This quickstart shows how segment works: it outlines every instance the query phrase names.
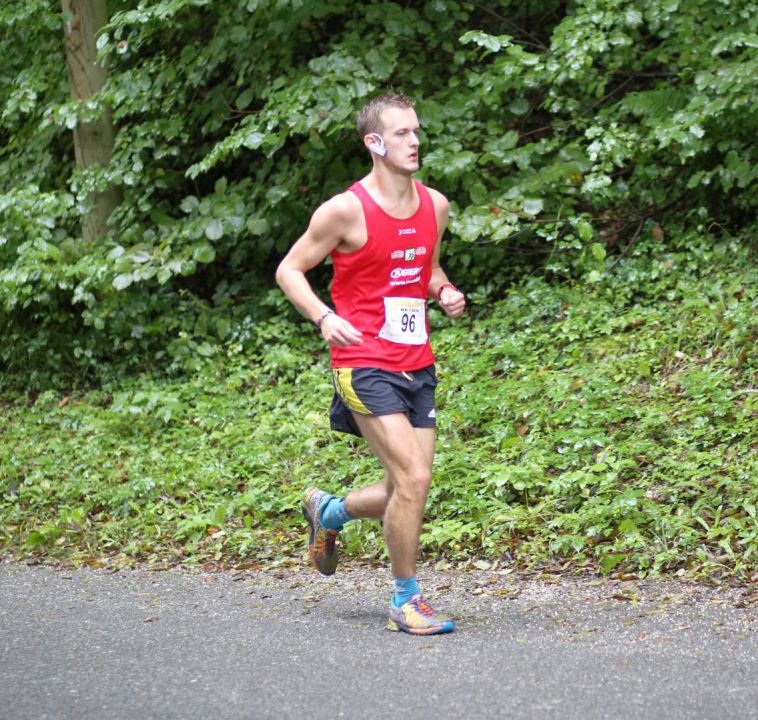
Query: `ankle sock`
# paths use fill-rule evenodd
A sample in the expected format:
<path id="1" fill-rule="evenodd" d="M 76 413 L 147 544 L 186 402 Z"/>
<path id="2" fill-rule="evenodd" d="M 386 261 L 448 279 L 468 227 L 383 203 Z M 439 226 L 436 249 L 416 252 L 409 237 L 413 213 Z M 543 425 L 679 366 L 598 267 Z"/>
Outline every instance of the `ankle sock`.
<path id="1" fill-rule="evenodd" d="M 416 576 L 406 578 L 395 577 L 395 594 L 392 600 L 392 605 L 397 608 L 409 601 L 412 596 L 420 591 Z"/>
<path id="2" fill-rule="evenodd" d="M 345 522 L 353 519 L 351 515 L 346 511 L 344 498 L 336 498 L 328 495 L 320 505 L 320 520 L 323 527 L 329 530 L 341 531 Z"/>

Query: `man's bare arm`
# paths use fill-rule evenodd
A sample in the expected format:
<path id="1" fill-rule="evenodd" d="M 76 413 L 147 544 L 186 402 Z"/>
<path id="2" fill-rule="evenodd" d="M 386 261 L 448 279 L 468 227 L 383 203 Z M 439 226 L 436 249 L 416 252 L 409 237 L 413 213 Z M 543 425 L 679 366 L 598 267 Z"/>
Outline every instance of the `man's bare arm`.
<path id="1" fill-rule="evenodd" d="M 447 226 L 449 211 L 449 204 L 446 198 L 440 193 L 434 190 L 430 189 L 435 208 L 438 230 L 438 236 L 432 259 L 432 271 L 428 291 L 428 296 L 437 300 L 447 315 L 451 317 L 458 317 L 465 311 L 465 296 L 453 286 L 440 264 L 440 250 L 442 237 Z"/>
<path id="2" fill-rule="evenodd" d="M 345 346 L 362 342 L 362 334 L 346 320 L 331 312 L 331 308 L 316 295 L 306 277 L 307 272 L 322 262 L 343 240 L 345 228 L 349 228 L 353 207 L 349 200 L 342 195 L 332 198 L 316 210 L 306 231 L 296 242 L 278 266 L 276 273 L 276 281 L 282 290 L 303 315 L 315 323 L 320 320 L 319 326 L 325 340 L 332 345 Z"/>

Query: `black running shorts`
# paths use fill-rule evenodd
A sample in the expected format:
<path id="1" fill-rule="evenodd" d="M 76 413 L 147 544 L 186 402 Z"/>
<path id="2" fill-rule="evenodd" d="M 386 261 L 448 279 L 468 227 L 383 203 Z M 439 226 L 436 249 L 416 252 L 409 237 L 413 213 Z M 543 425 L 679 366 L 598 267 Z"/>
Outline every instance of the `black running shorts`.
<path id="1" fill-rule="evenodd" d="M 335 391 L 330 410 L 330 425 L 333 430 L 362 436 L 352 413 L 369 416 L 387 415 L 397 413 L 405 414 L 414 428 L 435 428 L 435 388 L 437 383 L 435 367 L 431 365 L 422 369 L 410 372 L 397 372 L 374 368 L 333 368 L 333 378 Z"/>

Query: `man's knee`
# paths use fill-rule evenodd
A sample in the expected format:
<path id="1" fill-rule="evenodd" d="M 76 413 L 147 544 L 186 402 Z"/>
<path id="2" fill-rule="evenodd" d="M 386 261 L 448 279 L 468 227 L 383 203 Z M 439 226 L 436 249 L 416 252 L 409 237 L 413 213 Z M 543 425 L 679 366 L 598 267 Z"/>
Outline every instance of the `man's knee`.
<path id="1" fill-rule="evenodd" d="M 393 485 L 393 494 L 402 500 L 412 504 L 425 503 L 431 483 L 431 471 L 428 467 L 421 465 L 416 465 L 408 468 L 403 471 L 396 474 Z"/>

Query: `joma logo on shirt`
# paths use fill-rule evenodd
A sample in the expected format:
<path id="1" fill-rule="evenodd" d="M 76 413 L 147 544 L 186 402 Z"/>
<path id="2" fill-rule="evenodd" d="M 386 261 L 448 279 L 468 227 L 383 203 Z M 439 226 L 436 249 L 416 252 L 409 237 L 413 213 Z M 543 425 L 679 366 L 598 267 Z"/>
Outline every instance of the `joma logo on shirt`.
<path id="1" fill-rule="evenodd" d="M 409 228 L 402 228 L 398 229 L 398 236 L 414 234 L 416 234 L 416 230 L 414 226 Z"/>

